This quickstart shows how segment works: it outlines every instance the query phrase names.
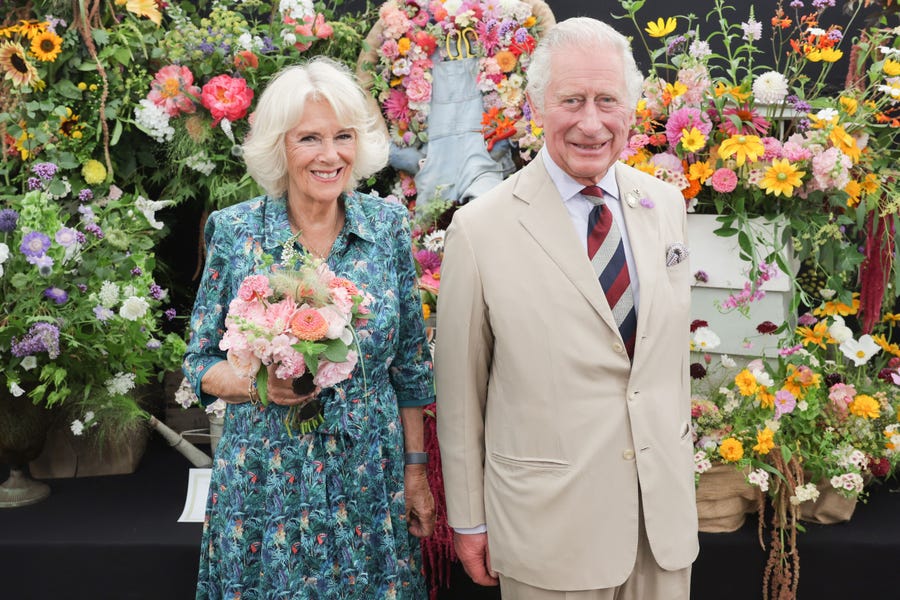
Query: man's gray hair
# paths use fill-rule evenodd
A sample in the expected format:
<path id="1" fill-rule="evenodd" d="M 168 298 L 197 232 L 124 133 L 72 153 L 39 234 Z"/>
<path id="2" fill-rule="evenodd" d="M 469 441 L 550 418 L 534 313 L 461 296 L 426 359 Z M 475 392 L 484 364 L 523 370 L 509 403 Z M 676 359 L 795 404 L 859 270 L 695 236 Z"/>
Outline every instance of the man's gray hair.
<path id="1" fill-rule="evenodd" d="M 527 71 L 527 82 L 526 91 L 538 110 L 543 110 L 545 90 L 552 76 L 551 61 L 554 52 L 564 47 L 592 47 L 604 46 L 619 52 L 622 58 L 626 95 L 625 99 L 629 108 L 635 108 L 642 92 L 643 76 L 635 62 L 628 39 L 609 25 L 596 19 L 585 17 L 576 17 L 561 21 L 543 34 L 532 56 Z M 604 56 L 597 56 L 596 60 L 600 61 L 604 60 Z"/>
<path id="2" fill-rule="evenodd" d="M 299 123 L 307 100 L 324 100 L 332 107 L 338 120 L 343 126 L 354 130 L 357 137 L 357 151 L 348 190 L 355 188 L 359 181 L 368 177 L 383 168 L 387 164 L 389 143 L 378 123 L 379 116 L 350 71 L 345 65 L 326 57 L 317 57 L 304 64 L 284 68 L 268 83 L 253 114 L 251 129 L 243 146 L 243 156 L 248 172 L 271 197 L 279 197 L 287 191 L 289 179 L 285 142 L 285 134 Z"/>

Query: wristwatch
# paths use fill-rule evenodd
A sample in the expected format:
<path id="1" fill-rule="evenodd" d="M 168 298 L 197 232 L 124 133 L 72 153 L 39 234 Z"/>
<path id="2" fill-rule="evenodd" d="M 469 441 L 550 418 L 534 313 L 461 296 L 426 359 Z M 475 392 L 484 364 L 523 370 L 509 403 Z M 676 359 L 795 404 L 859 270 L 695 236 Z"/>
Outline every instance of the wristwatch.
<path id="1" fill-rule="evenodd" d="M 406 452 L 404 455 L 404 461 L 405 465 L 426 464 L 428 463 L 428 456 L 427 452 Z"/>

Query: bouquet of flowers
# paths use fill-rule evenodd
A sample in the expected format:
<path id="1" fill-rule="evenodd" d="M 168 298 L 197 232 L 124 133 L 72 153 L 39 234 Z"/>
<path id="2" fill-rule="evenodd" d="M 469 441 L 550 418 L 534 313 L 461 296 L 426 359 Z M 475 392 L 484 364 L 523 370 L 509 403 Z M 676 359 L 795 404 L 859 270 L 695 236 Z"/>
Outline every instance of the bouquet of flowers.
<path id="1" fill-rule="evenodd" d="M 282 379 L 294 379 L 294 390 L 299 394 L 309 393 L 316 388 L 328 388 L 349 378 L 359 359 L 356 328 L 369 317 L 371 298 L 348 279 L 335 275 L 324 261 L 312 258 L 309 254 L 297 254 L 287 243 L 284 262 L 267 275 L 260 274 L 250 275 L 242 281 L 237 296 L 231 301 L 226 319 L 226 330 L 219 347 L 227 352 L 228 361 L 240 376 L 256 379 L 260 402 L 267 404 L 267 365 L 276 365 L 275 374 Z M 303 434 L 323 423 L 322 405 L 316 398 L 305 405 L 289 412 L 287 423 L 289 430 L 297 426 Z"/>

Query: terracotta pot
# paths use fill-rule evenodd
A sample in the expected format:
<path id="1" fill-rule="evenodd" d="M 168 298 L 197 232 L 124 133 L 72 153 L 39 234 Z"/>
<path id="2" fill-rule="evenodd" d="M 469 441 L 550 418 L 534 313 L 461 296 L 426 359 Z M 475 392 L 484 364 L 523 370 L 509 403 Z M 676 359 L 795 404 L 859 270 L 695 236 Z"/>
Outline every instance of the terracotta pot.
<path id="1" fill-rule="evenodd" d="M 763 500 L 762 491 L 746 482 L 745 474 L 732 466 L 718 464 L 701 475 L 696 493 L 699 527 L 700 532 L 715 533 L 732 532 L 741 528 L 745 521 L 747 513 L 757 512 Z"/>

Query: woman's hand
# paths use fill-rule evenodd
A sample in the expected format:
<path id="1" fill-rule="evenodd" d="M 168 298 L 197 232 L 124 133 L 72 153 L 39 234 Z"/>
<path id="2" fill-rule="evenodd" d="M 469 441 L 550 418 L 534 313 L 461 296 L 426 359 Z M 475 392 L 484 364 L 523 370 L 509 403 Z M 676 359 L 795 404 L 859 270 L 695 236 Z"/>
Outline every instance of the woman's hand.
<path id="1" fill-rule="evenodd" d="M 404 476 L 406 515 L 408 530 L 413 535 L 420 538 L 427 537 L 432 534 L 435 524 L 435 503 L 427 479 L 426 465 L 422 464 L 405 465 Z"/>
<path id="2" fill-rule="evenodd" d="M 321 389 L 318 385 L 311 393 L 303 395 L 297 395 L 293 390 L 293 379 L 280 379 L 275 376 L 275 368 L 272 364 L 267 367 L 268 375 L 267 386 L 268 400 L 275 404 L 283 406 L 289 406 L 302 405 L 315 398 Z"/>

